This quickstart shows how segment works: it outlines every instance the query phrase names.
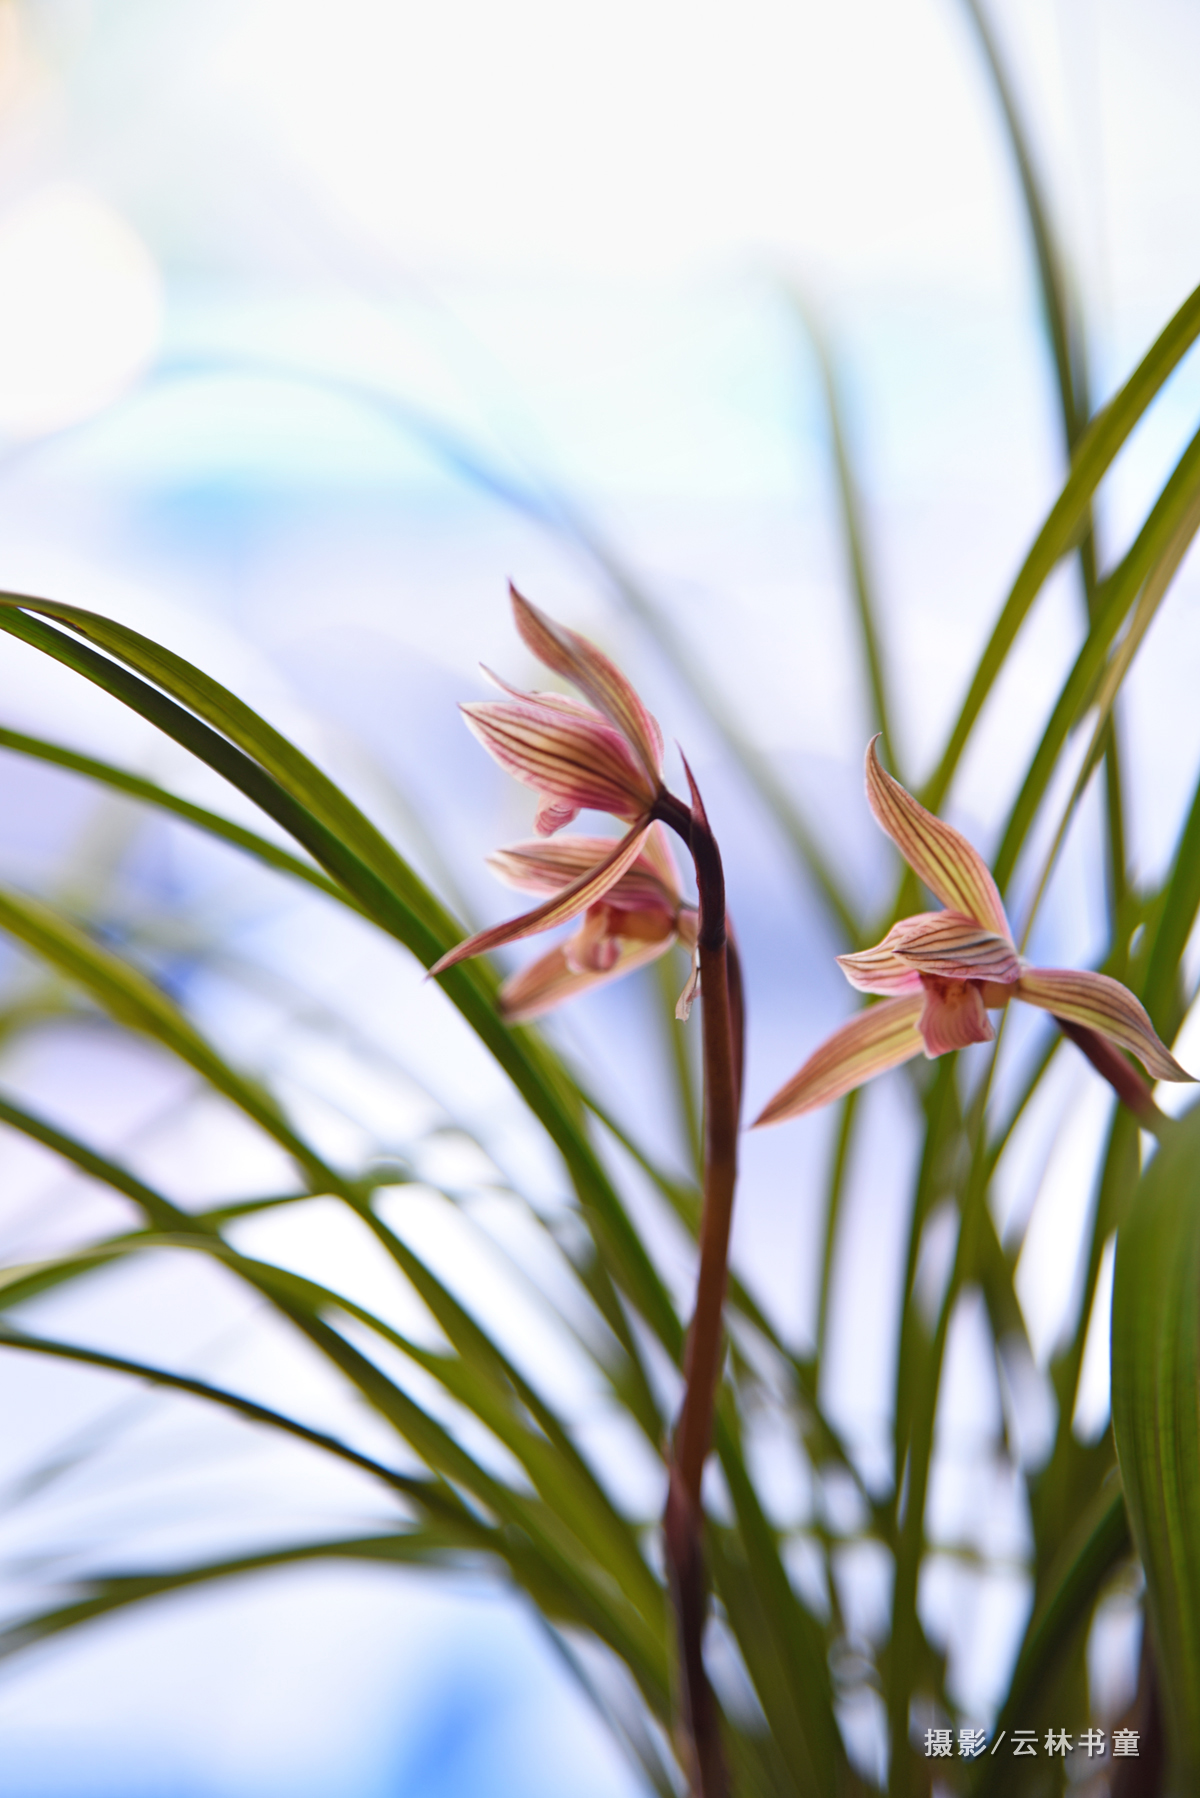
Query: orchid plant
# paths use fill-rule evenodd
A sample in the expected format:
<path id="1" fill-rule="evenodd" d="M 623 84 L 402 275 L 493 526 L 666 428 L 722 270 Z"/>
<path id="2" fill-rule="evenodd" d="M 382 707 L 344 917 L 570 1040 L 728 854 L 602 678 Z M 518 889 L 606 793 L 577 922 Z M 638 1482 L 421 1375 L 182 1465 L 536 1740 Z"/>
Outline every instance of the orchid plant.
<path id="1" fill-rule="evenodd" d="M 327 920 L 340 916 L 456 1038 L 480 1045 L 506 1080 L 506 1114 L 549 1150 L 551 1198 L 507 1165 L 501 1135 L 420 1086 L 421 1028 L 400 1019 L 411 1066 L 264 978 L 188 924 L 123 908 L 119 884 L 67 882 L 46 897 L 0 885 L 0 927 L 25 958 L 0 970 L 4 1053 L 57 1030 L 110 1052 L 136 1044 L 288 1170 L 272 1189 L 195 1191 L 140 1148 L 73 1120 L 61 1094 L 2 1062 L 0 1125 L 110 1207 L 2 1272 L 5 1354 L 148 1387 L 165 1413 L 178 1399 L 370 1483 L 371 1523 L 303 1533 L 282 1504 L 273 1540 L 234 1552 L 206 1542 L 159 1562 L 135 1534 L 116 1563 L 96 1547 L 69 1591 L 39 1589 L 0 1634 L 0 1652 L 14 1654 L 167 1595 L 316 1560 L 369 1568 L 382 1584 L 418 1566 L 447 1579 L 489 1568 L 533 1611 L 627 1754 L 637 1788 L 668 1798 L 887 1798 L 1190 1793 L 1200 1788 L 1200 1115 L 1153 1089 L 1191 1079 L 1173 1050 L 1196 998 L 1185 956 L 1200 915 L 1200 785 L 1160 877 L 1140 882 L 1126 847 L 1127 744 L 1117 698 L 1200 524 L 1200 430 L 1181 453 L 1126 551 L 1101 573 L 1091 511 L 1105 476 L 1200 332 L 1200 288 L 1184 302 L 1104 409 L 1094 412 L 1044 210 L 983 17 L 969 0 L 1015 140 L 1059 377 L 1068 470 L 981 652 L 940 759 L 916 798 L 866 750 L 866 800 L 907 866 L 882 941 L 794 791 L 726 711 L 647 592 L 565 505 L 554 515 L 688 686 L 743 800 L 791 848 L 807 900 L 817 893 L 850 986 L 876 1000 L 832 1033 L 759 1111 L 761 1126 L 838 1105 L 783 1137 L 791 1172 L 826 1163 L 814 1323 L 778 1317 L 730 1252 L 743 1089 L 759 1079 L 715 831 L 686 760 L 686 799 L 667 786 L 663 734 L 632 684 L 599 647 L 512 592 L 520 642 L 571 693 L 515 689 L 462 710 L 489 755 L 537 796 L 532 836 L 492 855 L 494 872 L 535 903 L 510 921 L 472 932 L 337 782 L 233 691 L 129 625 L 67 603 L 0 593 L 0 633 L 60 665 L 157 730 L 269 820 L 269 832 L 53 737 L 0 730 L 0 747 L 219 844 Z M 1014 765 L 993 868 L 939 814 L 1016 640 L 1054 568 L 1077 557 L 1082 640 L 1024 766 Z M 891 1087 L 917 1142 L 878 1350 L 890 1394 L 876 1438 L 858 1440 L 831 1392 L 835 1337 L 862 1334 L 862 1292 L 836 1278 L 873 1078 L 897 1069 Z M 655 962 L 672 1046 L 702 1038 L 699 1107 L 687 1052 L 668 1056 L 681 1117 L 703 1113 L 698 1154 L 668 1151 L 607 1103 L 543 1017 Z M 1034 1355 L 1019 1269 L 1029 1245 L 1030 1167 L 1053 1140 L 1065 1036 L 1107 1081 L 1091 1194 L 1063 1337 Z M 1098 971 L 1029 966 L 1004 905 L 1070 780 L 1055 851 L 1094 790 L 1104 836 L 1107 943 Z M 245 1304 L 238 1323 L 275 1332 L 331 1377 L 343 1409 L 319 1428 L 289 1386 L 222 1378 L 155 1339 L 161 1266 L 194 1267 Z M 247 1070 L 216 1016 L 165 972 L 163 944 L 183 941 L 187 956 L 276 1006 L 281 1061 Z M 831 373 L 830 419 L 863 652 L 863 688 L 895 768 L 892 698 Z M 405 1291 L 407 1310 L 378 1303 L 330 1256 L 299 1263 L 286 1227 L 315 1213 L 336 1218 Z M 311 1028 L 389 1095 L 386 1123 L 363 1121 L 341 1087 L 315 1099 L 285 1055 Z M 947 1446 L 956 1334 L 966 1320 L 995 1400 L 995 1423 Z M 586 1370 L 584 1398 L 568 1396 L 495 1320 L 508 1307 L 553 1330 Z M 506 1302 L 491 1311 L 412 1226 L 423 1203 L 456 1248 L 485 1241 Z M 653 1505 L 628 1495 L 588 1429 L 598 1407 L 618 1419 L 657 1478 Z M 973 1650 L 964 1624 L 984 1587 L 1013 1599 L 1014 1641 Z M 72 1297 L 114 1266 L 123 1269 L 120 1347 Z M 1110 1343 L 1111 1421 L 1080 1423 L 1085 1358 Z M 13 1484 L 12 1512 L 90 1454 L 89 1437 Z M 1021 1045 L 990 1021 L 1016 999 L 1052 1019 Z M 1146 1619 L 1132 1663 L 1113 1673 L 1113 1612 Z M 492 969 L 490 952 L 570 927 L 515 973 Z M 938 1498 L 967 1465 L 974 1513 L 949 1526 Z M 987 1522 L 997 1491 L 1018 1521 L 1000 1541 Z M 615 820 L 613 837 L 573 829 L 585 811 Z M 942 908 L 913 912 L 915 882 Z M 446 1138 L 469 1153 L 447 1173 Z M 1034 1740 L 1036 1769 L 1008 1748 Z M 328 1129 L 339 1104 L 355 1129 Z"/>

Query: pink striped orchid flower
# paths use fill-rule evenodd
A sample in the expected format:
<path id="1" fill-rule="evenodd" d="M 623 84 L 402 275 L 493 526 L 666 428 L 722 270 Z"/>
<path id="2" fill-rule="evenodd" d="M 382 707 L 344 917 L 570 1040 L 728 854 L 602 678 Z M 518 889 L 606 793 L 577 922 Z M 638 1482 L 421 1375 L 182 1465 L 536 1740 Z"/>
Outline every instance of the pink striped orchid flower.
<path id="1" fill-rule="evenodd" d="M 564 1000 L 626 974 L 664 954 L 678 940 L 693 950 L 697 940 L 698 912 L 683 902 L 677 870 L 664 827 L 655 823 L 645 837 L 636 858 L 599 899 L 588 906 L 578 931 L 526 968 L 506 979 L 497 998 L 501 1014 L 512 1023 L 539 1016 Z M 598 864 L 613 847 L 609 839 L 585 836 L 521 842 L 490 857 L 489 864 L 505 882 L 525 892 L 558 894 Z M 690 984 L 681 1007 L 691 999 Z"/>
<path id="2" fill-rule="evenodd" d="M 499 764 L 539 794 L 535 828 L 546 839 L 585 809 L 607 811 L 630 826 L 621 839 L 584 836 L 522 842 L 489 858 L 499 876 L 520 890 L 547 897 L 530 911 L 458 944 L 429 970 L 435 976 L 460 961 L 584 915 L 576 935 L 506 982 L 498 999 L 503 1014 L 512 1022 L 534 1017 L 572 995 L 623 974 L 665 952 L 677 940 L 694 947 L 697 927 L 696 911 L 682 901 L 677 871 L 662 827 L 653 822 L 652 812 L 662 793 L 663 740 L 657 723 L 621 672 L 590 641 L 554 622 L 511 588 L 516 626 L 526 645 L 543 664 L 575 685 L 584 701 L 555 693 L 522 693 L 491 675 L 508 699 L 462 706 L 468 725 Z"/>
<path id="3" fill-rule="evenodd" d="M 837 958 L 853 987 L 884 998 L 833 1033 L 770 1101 L 755 1124 L 772 1124 L 824 1105 L 923 1051 L 928 1059 L 995 1036 L 987 1013 L 1017 998 L 1049 1012 L 1067 1024 L 1081 1026 L 1136 1056 L 1155 1080 L 1188 1081 L 1192 1079 L 1161 1043 L 1142 1004 L 1119 982 L 1095 972 L 1031 968 L 1018 953 L 995 881 L 979 854 L 960 833 L 930 813 L 879 765 L 875 738 L 866 754 L 866 792 L 873 815 L 919 878 L 947 909 L 902 919 L 875 948 Z"/>

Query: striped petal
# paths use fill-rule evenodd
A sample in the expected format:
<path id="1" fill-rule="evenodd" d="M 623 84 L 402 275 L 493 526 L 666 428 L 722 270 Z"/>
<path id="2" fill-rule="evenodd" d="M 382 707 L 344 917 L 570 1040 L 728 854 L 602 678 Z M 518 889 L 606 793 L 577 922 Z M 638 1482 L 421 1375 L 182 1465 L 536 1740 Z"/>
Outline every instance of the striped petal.
<path id="1" fill-rule="evenodd" d="M 489 866 L 505 883 L 521 891 L 546 895 L 556 893 L 600 862 L 613 848 L 612 838 L 578 835 L 523 841 L 500 850 L 488 858 Z M 674 915 L 680 904 L 678 877 L 668 856 L 663 858 L 662 825 L 653 825 L 635 862 L 606 895 L 608 905 L 631 910 L 659 909 Z"/>
<path id="2" fill-rule="evenodd" d="M 1155 1079 L 1179 1082 L 1193 1081 L 1193 1077 L 1180 1066 L 1159 1039 L 1143 1006 L 1127 988 L 1109 977 L 1095 972 L 1028 968 L 1022 971 L 1015 996 L 1066 1020 L 1092 1029 L 1135 1055 Z"/>
<path id="3" fill-rule="evenodd" d="M 867 950 L 837 957 L 838 963 L 852 986 L 863 992 L 882 995 L 895 995 L 918 992 L 921 986 L 919 970 L 898 955 L 897 946 L 907 941 L 912 929 L 947 914 L 941 913 L 927 913 L 901 920 L 880 943 Z"/>
<path id="4" fill-rule="evenodd" d="M 784 1087 L 777 1092 L 757 1119 L 754 1127 L 776 1123 L 832 1102 L 881 1073 L 921 1053 L 924 1047 L 918 1024 L 925 1002 L 923 993 L 884 1001 L 863 1011 L 827 1039 Z"/>
<path id="5" fill-rule="evenodd" d="M 1011 934 L 1001 898 L 988 868 L 972 845 L 957 831 L 928 811 L 880 766 L 876 751 L 877 737 L 869 744 L 866 757 L 866 790 L 869 803 L 879 825 L 889 835 L 920 880 L 951 911 L 966 916 L 993 933 L 1011 941 Z"/>
<path id="6" fill-rule="evenodd" d="M 513 920 L 490 928 L 461 943 L 447 953 L 429 970 L 430 976 L 436 976 L 461 961 L 530 935 L 549 929 L 574 917 L 601 899 L 635 861 L 644 844 L 649 826 L 641 821 L 612 847 L 608 855 L 541 905 Z"/>
<path id="7" fill-rule="evenodd" d="M 577 970 L 570 965 L 568 944 L 560 944 L 503 983 L 497 1001 L 501 1016 L 510 1023 L 523 1022 L 542 1015 L 567 1000 L 621 977 L 654 960 L 671 947 L 675 933 L 669 932 L 663 940 L 652 942 L 620 942 L 616 957 L 606 970 Z"/>
<path id="8" fill-rule="evenodd" d="M 517 629 L 529 649 L 546 666 L 567 679 L 592 702 L 629 743 L 655 792 L 662 781 L 663 739 L 657 722 L 645 707 L 632 686 L 609 659 L 584 637 L 556 623 L 509 585 Z"/>
<path id="9" fill-rule="evenodd" d="M 970 917 L 949 911 L 919 915 L 903 920 L 884 941 L 896 940 L 893 946 L 897 958 L 922 973 L 950 980 L 971 980 L 1010 984 L 1019 979 L 1021 963 L 1011 940 L 984 929 Z"/>
<path id="10" fill-rule="evenodd" d="M 538 828 L 555 829 L 582 809 L 602 810 L 627 819 L 646 814 L 657 791 L 647 780 L 620 734 L 593 712 L 566 712 L 529 696 L 519 701 L 470 703 L 461 707 L 470 728 L 501 766 L 543 796 Z"/>

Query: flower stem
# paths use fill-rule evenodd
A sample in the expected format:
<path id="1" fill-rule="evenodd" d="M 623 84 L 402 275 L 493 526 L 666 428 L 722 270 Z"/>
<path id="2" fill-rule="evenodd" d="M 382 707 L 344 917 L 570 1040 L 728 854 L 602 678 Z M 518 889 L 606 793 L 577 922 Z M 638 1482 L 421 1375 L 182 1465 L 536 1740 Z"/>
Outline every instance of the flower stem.
<path id="1" fill-rule="evenodd" d="M 675 1437 L 675 1459 L 690 1499 L 698 1508 L 703 1468 L 711 1442 L 714 1402 L 721 1369 L 723 1338 L 722 1318 L 727 1276 L 728 1250 L 736 1176 L 738 1085 L 734 1055 L 726 944 L 706 946 L 701 938 L 700 953 L 704 1048 L 704 1169 L 698 1283 L 685 1360 L 685 1395 Z"/>
<path id="2" fill-rule="evenodd" d="M 719 851 L 690 771 L 691 810 L 671 795 L 661 794 L 655 813 L 687 842 L 695 866 L 700 912 L 698 947 L 703 1025 L 704 1116 L 703 1198 L 697 1292 L 684 1361 L 685 1392 L 669 1463 L 670 1482 L 664 1529 L 678 1628 L 693 1790 L 703 1798 L 725 1798 L 729 1785 L 721 1753 L 716 1708 L 701 1658 L 705 1608 L 701 1494 L 703 1470 L 712 1441 L 714 1412 L 723 1354 L 723 1311 L 736 1174 L 744 1031 L 740 963 L 727 929 L 723 872 Z"/>

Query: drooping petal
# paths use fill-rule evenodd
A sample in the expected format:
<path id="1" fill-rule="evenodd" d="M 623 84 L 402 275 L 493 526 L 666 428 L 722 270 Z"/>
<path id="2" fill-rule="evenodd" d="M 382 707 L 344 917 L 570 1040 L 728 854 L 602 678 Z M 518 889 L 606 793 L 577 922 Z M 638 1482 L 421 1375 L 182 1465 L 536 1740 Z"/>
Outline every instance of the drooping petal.
<path id="1" fill-rule="evenodd" d="M 602 971 L 572 969 L 568 958 L 569 944 L 559 944 L 524 969 L 508 978 L 501 987 L 497 1002 L 501 1016 L 510 1022 L 523 1022 L 544 1014 L 566 1000 L 623 976 L 654 960 L 672 946 L 673 932 L 660 942 L 621 942 L 611 966 Z"/>
<path id="2" fill-rule="evenodd" d="M 832 1102 L 875 1076 L 919 1054 L 924 1046 L 917 1023 L 925 1003 L 922 994 L 891 999 L 865 1009 L 826 1039 L 791 1080 L 774 1095 L 756 1121 L 755 1126 L 775 1123 Z"/>
<path id="3" fill-rule="evenodd" d="M 1025 968 L 1015 989 L 1017 997 L 1072 1022 L 1089 1027 L 1135 1055 L 1155 1079 L 1186 1083 L 1194 1078 L 1181 1067 L 1158 1037 L 1144 1008 L 1132 993 L 1116 980 L 1095 972 Z"/>
<path id="4" fill-rule="evenodd" d="M 489 867 L 507 884 L 519 890 L 540 894 L 554 894 L 598 864 L 613 848 L 612 838 L 579 835 L 522 841 L 498 851 L 488 858 Z M 653 825 L 637 858 L 605 896 L 609 906 L 636 911 L 656 909 L 672 917 L 679 908 L 678 887 L 668 887 L 660 875 L 661 860 L 654 850 L 661 826 Z"/>
<path id="5" fill-rule="evenodd" d="M 994 1034 L 979 986 L 971 980 L 942 979 L 935 976 L 922 976 L 924 991 L 924 1006 L 918 1024 L 927 1057 L 931 1059 L 948 1052 L 974 1044 L 993 1040 Z"/>
<path id="6" fill-rule="evenodd" d="M 920 972 L 897 954 L 897 945 L 907 941 L 911 927 L 947 914 L 942 913 L 928 913 L 901 920 L 880 943 L 864 951 L 843 955 L 836 958 L 850 984 L 858 990 L 874 994 L 893 995 L 918 992 L 920 988 Z"/>
<path id="7" fill-rule="evenodd" d="M 520 891 L 549 895 L 557 892 L 601 861 L 613 848 L 613 839 L 588 835 L 576 835 L 524 840 L 494 852 L 487 858 L 488 866 L 506 884 Z"/>
<path id="8" fill-rule="evenodd" d="M 917 915 L 902 921 L 887 937 L 899 959 L 921 972 L 952 980 L 977 980 L 1007 984 L 1016 982 L 1021 971 L 1021 962 L 1010 939 L 982 928 L 974 919 L 949 911 Z"/>
<path id="9" fill-rule="evenodd" d="M 866 757 L 866 786 L 868 801 L 879 825 L 889 835 L 920 880 L 950 910 L 973 919 L 984 928 L 1011 941 L 1011 933 L 1000 896 L 989 869 L 973 846 L 957 831 L 927 810 L 880 766 L 876 750 L 878 736 L 869 744 Z"/>
<path id="10" fill-rule="evenodd" d="M 489 928 L 455 946 L 429 970 L 430 976 L 438 975 L 459 962 L 529 935 L 538 933 L 570 919 L 600 900 L 636 859 L 646 837 L 648 826 L 640 822 L 621 839 L 613 844 L 608 855 L 541 905 L 509 922 Z"/>
<path id="11" fill-rule="evenodd" d="M 517 628 L 528 648 L 546 666 L 572 682 L 598 708 L 632 746 L 650 783 L 657 789 L 662 775 L 663 739 L 658 725 L 626 678 L 602 652 L 581 635 L 556 623 L 509 585 Z"/>
<path id="12" fill-rule="evenodd" d="M 581 809 L 595 809 L 628 819 L 646 814 L 654 800 L 654 791 L 621 735 L 598 716 L 564 712 L 531 698 L 511 702 L 472 702 L 461 707 L 469 727 L 503 768 L 551 802 L 538 816 L 548 823 L 553 816 L 565 823 Z"/>

